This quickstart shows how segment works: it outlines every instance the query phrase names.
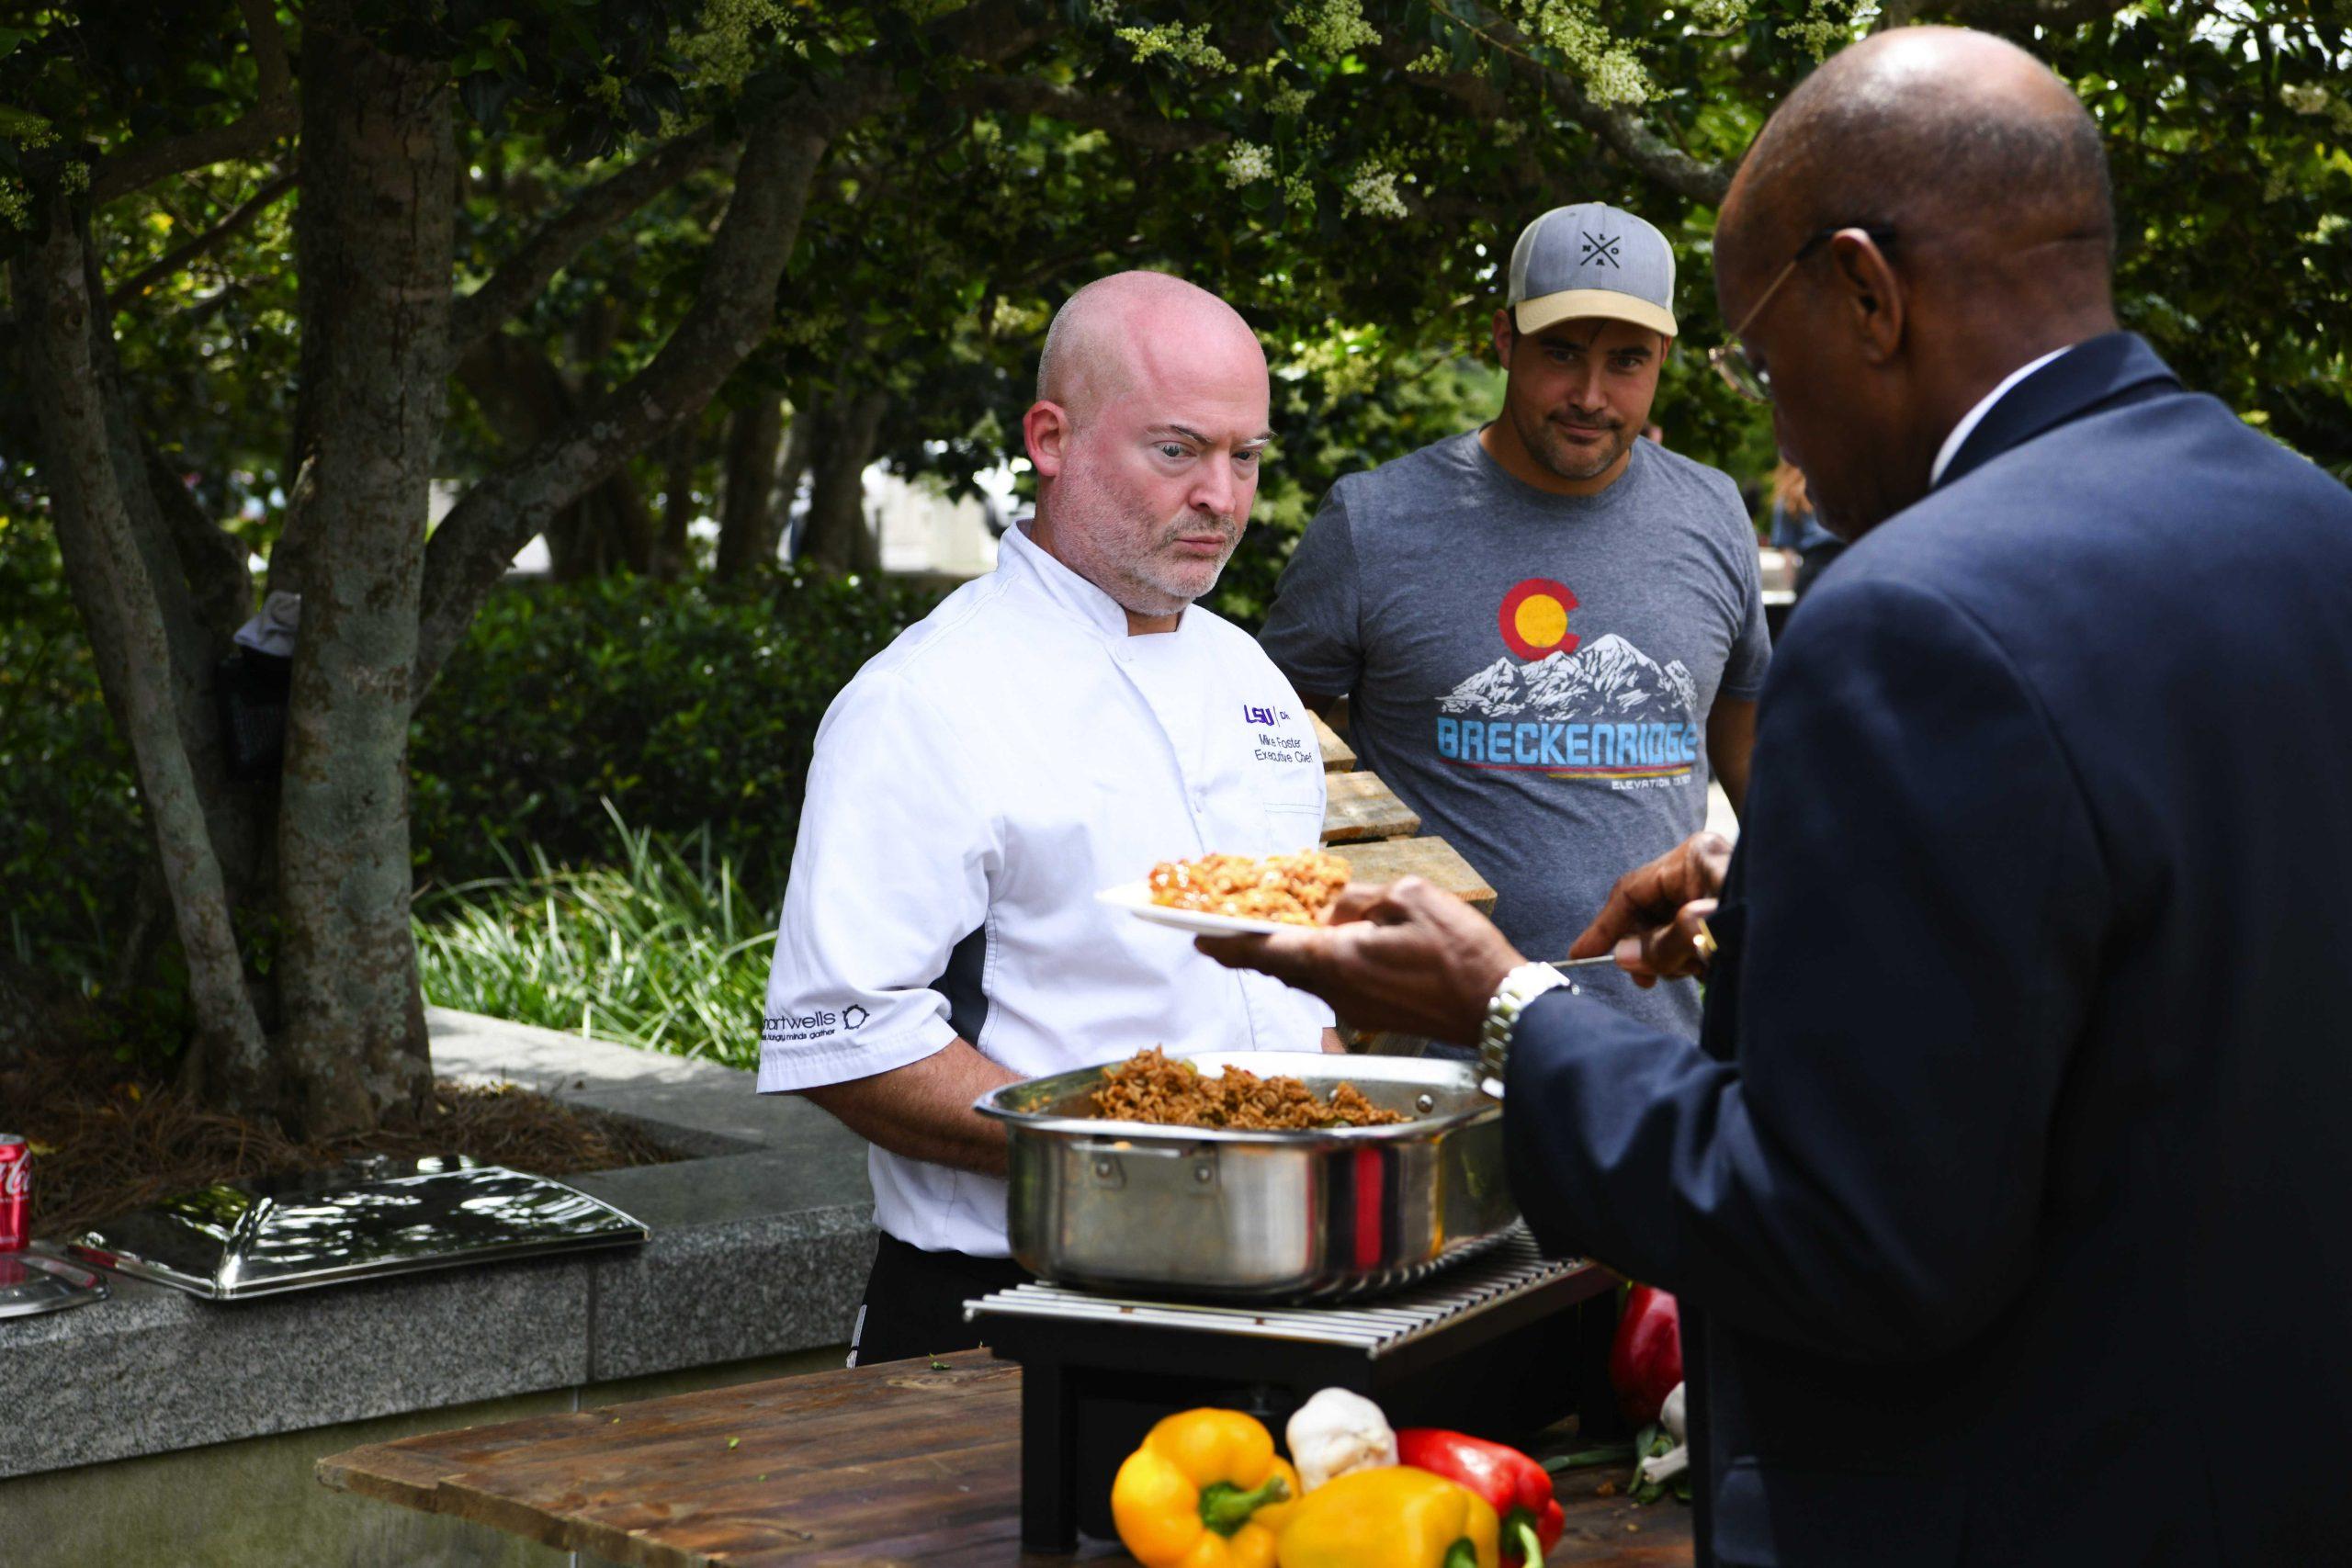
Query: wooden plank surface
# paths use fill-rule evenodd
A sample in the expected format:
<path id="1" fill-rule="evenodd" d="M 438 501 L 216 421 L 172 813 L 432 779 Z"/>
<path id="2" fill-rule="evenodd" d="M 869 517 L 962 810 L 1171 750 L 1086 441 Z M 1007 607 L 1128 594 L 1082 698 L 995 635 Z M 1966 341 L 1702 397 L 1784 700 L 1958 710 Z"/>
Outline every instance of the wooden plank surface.
<path id="1" fill-rule="evenodd" d="M 1326 845 L 1410 836 L 1419 830 L 1420 818 L 1374 773 L 1358 771 L 1330 773 L 1327 779 L 1327 811 L 1321 836 Z"/>
<path id="2" fill-rule="evenodd" d="M 1323 757 L 1326 773 L 1342 773 L 1354 770 L 1357 758 L 1351 749 L 1320 716 L 1310 712 L 1309 716 Z"/>
<path id="3" fill-rule="evenodd" d="M 1333 844 L 1330 851 L 1350 862 L 1351 881 L 1381 884 L 1408 874 L 1420 875 L 1444 890 L 1456 894 L 1484 911 L 1491 911 L 1497 894 L 1462 856 L 1443 840 L 1433 837 L 1387 840 L 1360 844 Z"/>
<path id="4" fill-rule="evenodd" d="M 1115 1543 L 1089 1541 L 1074 1558 L 1022 1554 L 1018 1530 L 1019 1369 L 978 1350 L 421 1436 L 357 1449 L 318 1461 L 320 1481 L 342 1491 L 469 1520 L 563 1550 L 583 1551 L 649 1568 L 712 1568 L 716 1565 L 1017 1563 L 1040 1568 L 1078 1561 L 1134 1567 Z M 1680 1568 L 1691 1562 L 1688 1510 L 1668 1504 L 1645 1509 L 1595 1492 L 1611 1472 L 1577 1472 L 1560 1481 L 1570 1528 L 1549 1562 L 1595 1568 Z"/>

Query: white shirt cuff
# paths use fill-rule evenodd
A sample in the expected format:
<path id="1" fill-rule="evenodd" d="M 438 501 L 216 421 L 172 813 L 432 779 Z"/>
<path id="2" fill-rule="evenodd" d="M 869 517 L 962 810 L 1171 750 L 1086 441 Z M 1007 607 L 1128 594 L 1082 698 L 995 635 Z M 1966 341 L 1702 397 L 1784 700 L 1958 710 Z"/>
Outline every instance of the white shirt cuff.
<path id="1" fill-rule="evenodd" d="M 867 1039 L 822 1044 L 771 1045 L 763 1047 L 756 1084 L 758 1093 L 787 1092 L 876 1076 L 926 1058 L 946 1048 L 957 1036 L 952 1022 L 935 1015 L 908 1032 L 887 1039 Z"/>

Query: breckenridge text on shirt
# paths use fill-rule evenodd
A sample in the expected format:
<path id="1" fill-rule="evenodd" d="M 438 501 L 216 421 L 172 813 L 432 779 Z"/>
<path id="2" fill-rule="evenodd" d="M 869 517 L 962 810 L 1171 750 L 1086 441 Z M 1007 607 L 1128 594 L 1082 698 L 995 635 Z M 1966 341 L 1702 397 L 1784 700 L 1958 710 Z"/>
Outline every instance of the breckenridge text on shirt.
<path id="1" fill-rule="evenodd" d="M 1441 716 L 1436 720 L 1438 755 L 1461 765 L 1586 773 L 1601 777 L 1690 773 L 1696 765 L 1701 741 L 1698 727 L 1688 723 L 1624 723 L 1486 720 Z"/>

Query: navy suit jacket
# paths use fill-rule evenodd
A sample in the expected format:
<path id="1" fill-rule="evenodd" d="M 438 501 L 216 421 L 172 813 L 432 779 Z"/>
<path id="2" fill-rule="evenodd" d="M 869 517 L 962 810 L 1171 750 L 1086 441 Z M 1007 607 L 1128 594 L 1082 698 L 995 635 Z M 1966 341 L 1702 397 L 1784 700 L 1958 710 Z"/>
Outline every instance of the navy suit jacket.
<path id="1" fill-rule="evenodd" d="M 2352 492 L 2179 384 L 2142 340 L 2120 333 L 2079 344 L 2013 388 L 1971 434 L 1938 489 L 1856 543 L 1792 616 L 1761 698 L 1744 830 L 1713 928 L 1721 944 L 1698 1046 L 1650 1032 L 1593 1000 L 1555 992 L 1524 1015 L 1507 1076 L 1513 1189 L 1537 1234 L 1682 1297 L 1703 1562 L 1805 1565 L 2352 1562 L 2352 1020 L 2341 987 L 2352 931 Z"/>

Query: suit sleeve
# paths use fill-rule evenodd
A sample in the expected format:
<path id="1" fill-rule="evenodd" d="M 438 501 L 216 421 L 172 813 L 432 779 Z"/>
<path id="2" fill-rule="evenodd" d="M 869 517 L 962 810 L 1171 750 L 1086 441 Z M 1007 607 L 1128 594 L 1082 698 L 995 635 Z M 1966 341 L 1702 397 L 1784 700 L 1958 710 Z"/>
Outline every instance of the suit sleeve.
<path id="1" fill-rule="evenodd" d="M 2069 761 L 2024 680 L 1978 626 L 1939 596 L 1863 579 L 1824 584 L 1792 627 L 1763 702 L 1743 844 L 1716 922 L 1725 949 L 1709 1008 L 1732 1010 L 1729 1060 L 1651 1031 L 1586 998 L 1545 997 L 1523 1019 L 1509 1071 L 1507 1126 L 1514 1189 L 1537 1234 L 1682 1293 L 1728 1325 L 1823 1353 L 1867 1359 L 1917 1357 L 1965 1343 L 2017 1294 L 2031 1265 L 2050 1128 L 2109 917 L 2106 875 Z"/>
<path id="2" fill-rule="evenodd" d="M 1340 485 L 1335 485 L 1307 528 L 1283 571 L 1260 637 L 1261 648 L 1298 692 L 1322 697 L 1345 695 L 1354 691 L 1363 669 L 1358 566 L 1350 515 Z"/>

